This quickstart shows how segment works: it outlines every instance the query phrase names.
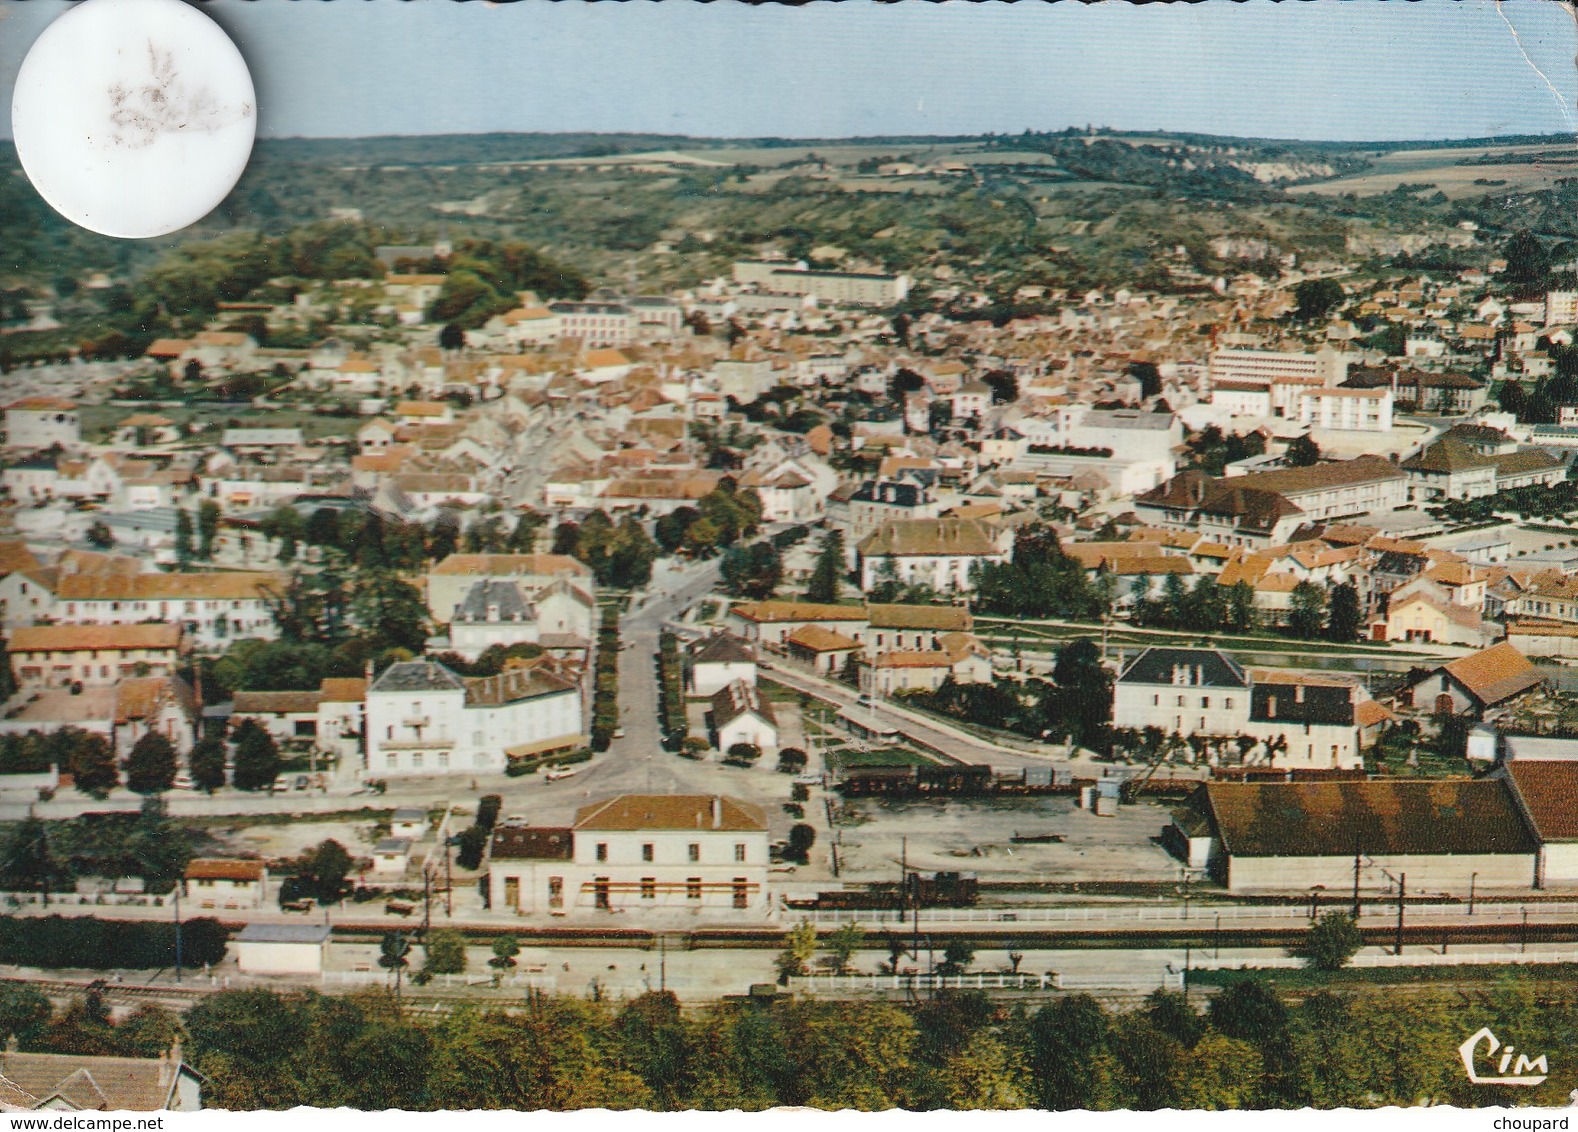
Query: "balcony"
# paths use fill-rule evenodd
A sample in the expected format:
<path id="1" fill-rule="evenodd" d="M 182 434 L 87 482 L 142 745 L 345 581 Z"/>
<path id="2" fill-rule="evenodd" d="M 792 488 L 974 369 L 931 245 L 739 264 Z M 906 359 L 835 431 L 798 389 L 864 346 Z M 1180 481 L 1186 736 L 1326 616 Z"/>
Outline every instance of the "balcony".
<path id="1" fill-rule="evenodd" d="M 425 716 L 413 716 L 404 718 L 400 721 L 402 726 L 413 728 L 424 728 L 430 725 L 430 717 Z"/>

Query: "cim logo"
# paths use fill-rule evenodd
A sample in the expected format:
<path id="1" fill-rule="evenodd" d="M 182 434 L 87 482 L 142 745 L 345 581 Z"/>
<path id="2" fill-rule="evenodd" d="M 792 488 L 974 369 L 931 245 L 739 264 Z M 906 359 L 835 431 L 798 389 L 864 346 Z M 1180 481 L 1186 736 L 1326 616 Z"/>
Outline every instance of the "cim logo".
<path id="1" fill-rule="evenodd" d="M 1543 1054 L 1532 1059 L 1524 1054 L 1518 1054 L 1514 1062 L 1515 1047 L 1509 1044 L 1504 1047 L 1488 1027 L 1482 1027 L 1458 1048 L 1469 1082 L 1480 1085 L 1537 1086 L 1546 1080 L 1549 1072 L 1547 1057 Z M 1495 1068 L 1496 1076 L 1481 1076 L 1476 1066 L 1477 1055 L 1481 1044 L 1485 1045 L 1484 1055 L 1488 1060 L 1496 1057 L 1499 1050 L 1500 1056 Z"/>

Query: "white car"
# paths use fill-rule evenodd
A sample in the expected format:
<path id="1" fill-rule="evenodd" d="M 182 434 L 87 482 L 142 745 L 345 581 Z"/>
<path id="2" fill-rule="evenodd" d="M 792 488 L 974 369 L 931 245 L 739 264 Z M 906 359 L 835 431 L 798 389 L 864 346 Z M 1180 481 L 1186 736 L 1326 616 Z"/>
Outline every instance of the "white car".
<path id="1" fill-rule="evenodd" d="M 575 775 L 579 772 L 579 768 L 574 766 L 567 766 L 565 767 L 555 767 L 547 769 L 544 773 L 544 779 L 547 781 L 555 781 Z"/>

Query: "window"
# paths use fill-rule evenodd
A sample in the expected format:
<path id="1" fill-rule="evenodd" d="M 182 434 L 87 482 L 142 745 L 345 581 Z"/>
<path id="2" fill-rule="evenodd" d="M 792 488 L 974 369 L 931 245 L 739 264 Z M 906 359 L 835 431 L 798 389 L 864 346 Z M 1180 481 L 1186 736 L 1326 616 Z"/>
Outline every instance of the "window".
<path id="1" fill-rule="evenodd" d="M 1233 699 L 1227 696 L 1224 700 L 1224 708 L 1230 711 L 1233 707 Z"/>
<path id="2" fill-rule="evenodd" d="M 700 877 L 689 877 L 686 881 L 686 896 L 688 900 L 700 900 L 702 895 L 702 882 Z"/>
<path id="3" fill-rule="evenodd" d="M 655 886 L 655 878 L 651 877 L 643 877 L 640 881 L 640 898 L 643 900 L 654 900 L 656 895 Z"/>
<path id="4" fill-rule="evenodd" d="M 597 843 L 595 854 L 596 861 L 607 861 L 608 857 L 608 847 L 606 843 Z"/>
<path id="5" fill-rule="evenodd" d="M 424 755 L 420 751 L 412 753 L 411 760 L 411 764 L 413 768 L 422 768 Z"/>
<path id="6" fill-rule="evenodd" d="M 700 845 L 697 843 L 692 843 L 688 845 L 688 860 L 691 862 L 699 862 L 700 858 Z"/>
<path id="7" fill-rule="evenodd" d="M 746 845 L 743 843 L 736 843 L 734 847 L 734 861 L 742 863 L 746 861 Z"/>
<path id="8" fill-rule="evenodd" d="M 737 909 L 744 909 L 748 907 L 748 901 L 749 887 L 747 878 L 741 877 L 734 877 L 732 887 L 733 907 Z"/>
<path id="9" fill-rule="evenodd" d="M 654 845 L 651 843 L 643 843 L 641 849 L 641 859 L 645 862 L 650 862 L 654 860 Z"/>
<path id="10" fill-rule="evenodd" d="M 1177 696 L 1177 706 L 1181 707 L 1185 706 L 1185 697 L 1181 696 Z"/>
<path id="11" fill-rule="evenodd" d="M 1155 695 L 1153 698 L 1153 706 L 1159 706 L 1159 695 Z"/>
<path id="12" fill-rule="evenodd" d="M 1201 696 L 1201 709 L 1210 709 L 1210 696 Z"/>
<path id="13" fill-rule="evenodd" d="M 551 909 L 563 908 L 563 890 L 564 882 L 562 876 L 550 876 L 548 880 L 548 904 Z"/>

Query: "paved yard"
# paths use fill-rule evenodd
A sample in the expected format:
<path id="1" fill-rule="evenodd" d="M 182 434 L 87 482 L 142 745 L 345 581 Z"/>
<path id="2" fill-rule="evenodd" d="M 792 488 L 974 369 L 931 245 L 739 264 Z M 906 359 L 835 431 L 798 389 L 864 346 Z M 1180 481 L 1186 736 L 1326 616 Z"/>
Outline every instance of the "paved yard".
<path id="1" fill-rule="evenodd" d="M 855 798 L 845 803 L 837 830 L 843 881 L 897 880 L 901 857 L 906 855 L 911 867 L 927 871 L 963 871 L 991 880 L 1175 880 L 1179 874 L 1179 863 L 1152 840 L 1169 821 L 1169 807 L 1148 803 L 1121 807 L 1115 816 L 1103 818 L 1077 808 L 1069 797 L 897 801 Z M 1054 844 L 1012 844 L 1015 834 L 1062 834 L 1067 840 Z"/>

